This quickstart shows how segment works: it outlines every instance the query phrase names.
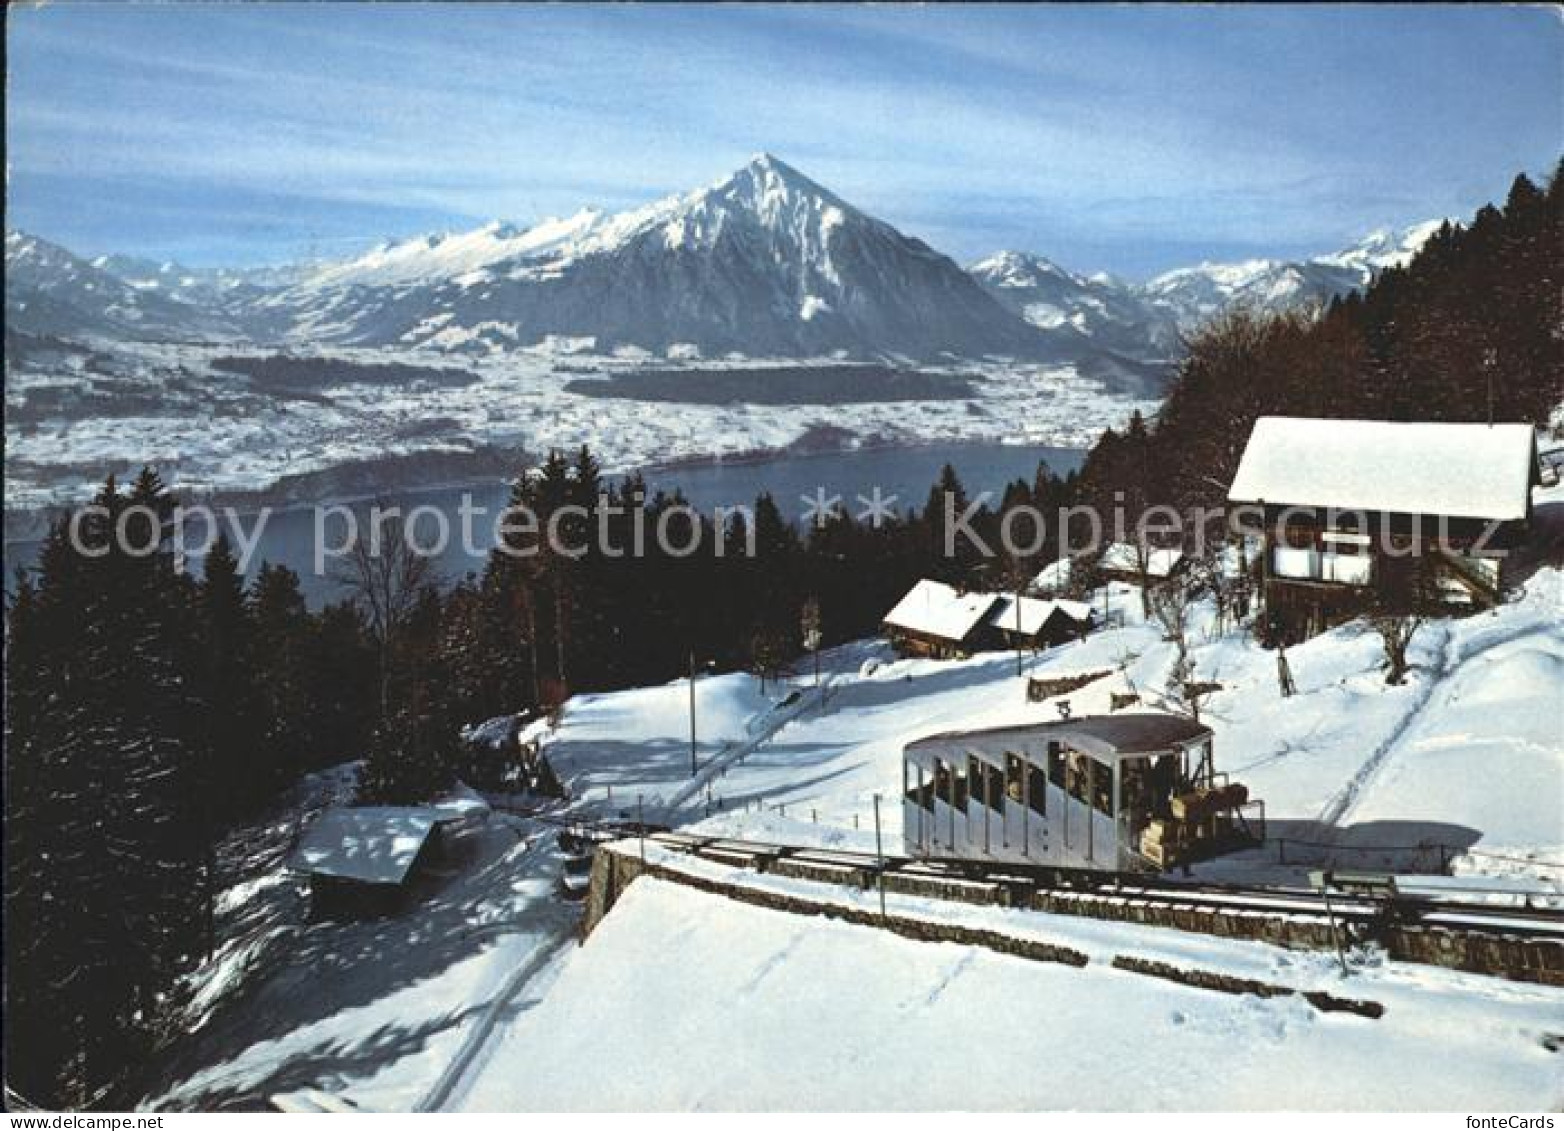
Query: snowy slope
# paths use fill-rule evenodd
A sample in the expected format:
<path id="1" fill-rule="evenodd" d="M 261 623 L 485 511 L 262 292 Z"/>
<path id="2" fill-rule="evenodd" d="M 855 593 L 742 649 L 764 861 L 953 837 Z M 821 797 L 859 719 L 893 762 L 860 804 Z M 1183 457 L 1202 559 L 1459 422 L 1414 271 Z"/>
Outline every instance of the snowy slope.
<path id="1" fill-rule="evenodd" d="M 631 886 L 584 947 L 569 957 L 545 1000 L 511 1023 L 459 1100 L 462 1110 L 1181 1110 L 1480 1109 L 1547 1107 L 1560 1098 L 1556 1065 L 1536 1039 L 1564 999 L 1557 989 L 1516 985 L 1490 997 L 1480 979 L 1429 969 L 1386 967 L 1355 977 L 1349 990 L 1387 1005 L 1381 1020 L 1317 1013 L 1297 997 L 1231 996 L 1145 978 L 1107 965 L 1116 952 L 1342 992 L 1328 956 L 1103 923 L 965 908 L 966 921 L 1034 934 L 1087 951 L 1092 963 L 1079 970 L 952 944 L 911 941 L 868 927 L 753 908 L 645 878 Z M 920 901 L 892 898 L 897 913 L 919 909 Z M 1154 1053 L 1156 1071 L 1140 1070 Z"/>
<path id="2" fill-rule="evenodd" d="M 757 910 L 639 880 L 583 949 L 569 941 L 574 912 L 552 893 L 560 864 L 549 830 L 502 814 L 466 869 L 408 915 L 362 924 L 315 924 L 270 942 L 267 961 L 244 977 L 213 970 L 225 1000 L 168 1071 L 159 1106 L 253 1105 L 277 1089 L 341 1089 L 366 1108 L 403 1109 L 439 1098 L 466 1107 L 924 1107 L 1545 1107 L 1560 1101 L 1556 1059 L 1537 1039 L 1556 1027 L 1561 991 L 1394 963 L 1366 963 L 1343 988 L 1328 956 L 1106 922 L 899 900 L 892 909 L 1050 939 L 1086 951 L 1093 965 L 1079 971 Z M 1284 834 L 1336 842 L 1342 860 L 1365 866 L 1407 866 L 1378 846 L 1439 841 L 1467 850 L 1457 869 L 1560 885 L 1564 835 L 1564 573 L 1539 571 L 1519 600 L 1486 614 L 1423 628 L 1406 685 L 1385 686 L 1378 637 L 1360 625 L 1343 626 L 1288 651 L 1298 693 L 1280 696 L 1273 653 L 1197 617 L 1193 655 L 1199 676 L 1222 684 L 1204 710 L 1216 734 L 1216 764 L 1250 786 Z M 882 644 L 867 640 L 824 653 L 825 703 L 799 678 L 797 702 L 741 673 L 697 681 L 700 778 L 689 778 L 687 683 L 572 698 L 558 727 L 535 732 L 572 792 L 569 812 L 598 815 L 633 810 L 639 793 L 651 818 L 776 840 L 873 848 L 874 795 L 882 795 L 888 849 L 899 849 L 901 746 L 936 730 L 1058 718 L 1055 703 L 1029 704 L 1007 653 L 949 662 L 892 659 Z M 1134 588 L 1117 583 L 1104 599 L 1130 623 L 1028 660 L 1028 674 L 1112 673 L 1068 696 L 1076 715 L 1107 711 L 1109 694 L 1133 688 L 1154 706 L 1170 674 L 1173 647 L 1140 620 Z M 1377 1000 L 1388 1006 L 1381 1021 L 1318 1013 L 1296 999 L 1235 997 L 1163 984 L 1106 967 L 1120 953 Z M 1252 852 L 1204 867 L 1234 879 L 1301 881 L 1312 863 Z M 1178 1069 L 1161 1076 L 1103 1070 L 1151 1043 Z M 290 892 L 295 885 L 265 871 L 242 888 L 251 902 Z M 244 937 L 225 940 L 219 958 L 230 965 L 247 953 Z"/>
<path id="3" fill-rule="evenodd" d="M 1471 854 L 1464 867 L 1501 873 L 1514 870 L 1496 858 L 1517 847 L 1538 860 L 1564 862 L 1564 677 L 1564 574 L 1544 569 L 1529 582 L 1521 599 L 1472 619 L 1429 622 L 1413 641 L 1414 669 L 1402 686 L 1385 685 L 1379 636 L 1361 623 L 1347 624 L 1288 650 L 1296 694 L 1285 698 L 1278 689 L 1275 653 L 1259 647 L 1246 631 L 1215 632 L 1207 610 L 1196 616 L 1191 649 L 1198 677 L 1221 685 L 1205 702 L 1203 719 L 1214 731 L 1217 766 L 1264 798 L 1277 835 L 1342 846 L 1343 861 L 1427 868 L 1428 852 L 1398 850 L 1439 844 Z M 1029 703 L 1012 654 L 990 653 L 964 661 L 896 660 L 878 642 L 862 642 L 824 655 L 828 689 L 824 708 L 811 703 L 714 781 L 708 827 L 732 834 L 863 844 L 872 826 L 875 793 L 882 795 L 886 836 L 899 845 L 901 747 L 919 736 L 956 729 L 1048 721 L 1059 717 L 1054 702 Z M 679 716 L 682 684 L 592 697 L 544 739 L 546 749 L 560 751 L 577 780 L 614 785 L 616 799 L 635 788 L 660 801 L 687 770 L 687 717 Z M 1116 583 L 1107 601 L 1131 623 L 1026 659 L 1028 677 L 1106 671 L 1110 675 L 1067 696 L 1076 715 L 1108 712 L 1112 693 L 1138 692 L 1148 707 L 1164 702 L 1175 653 L 1156 628 L 1141 623 L 1134 587 Z M 733 687 L 713 701 L 711 735 L 739 733 Z M 1271 857 L 1254 854 L 1211 866 L 1277 878 Z M 1538 865 L 1536 877 L 1563 886 L 1564 874 Z M 1303 880 L 1310 853 L 1300 853 L 1292 879 Z"/>

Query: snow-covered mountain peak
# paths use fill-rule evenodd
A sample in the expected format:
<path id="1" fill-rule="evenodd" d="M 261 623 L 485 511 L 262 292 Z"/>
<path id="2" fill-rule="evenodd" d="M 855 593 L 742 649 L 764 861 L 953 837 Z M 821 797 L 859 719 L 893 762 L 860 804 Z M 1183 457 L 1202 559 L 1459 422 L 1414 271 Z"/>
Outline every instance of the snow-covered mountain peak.
<path id="1" fill-rule="evenodd" d="M 1036 287 L 1048 281 L 1060 280 L 1079 285 L 1086 281 L 1047 259 L 1031 253 L 1003 250 L 971 265 L 967 270 L 987 285 L 995 287 L 1020 288 Z"/>
<path id="2" fill-rule="evenodd" d="M 812 243 L 822 250 L 831 230 L 849 220 L 877 223 L 827 189 L 774 156 L 762 152 L 733 173 L 706 188 L 653 205 L 639 214 L 662 226 L 668 247 L 708 246 L 731 224 L 757 227 L 773 236 L 786 236 Z"/>
<path id="3" fill-rule="evenodd" d="M 835 207 L 849 207 L 831 192 L 796 169 L 768 153 L 760 153 L 740 168 L 704 192 L 694 195 L 719 197 L 731 203 L 762 209 L 788 198 L 812 198 Z"/>
<path id="4" fill-rule="evenodd" d="M 1371 232 L 1356 243 L 1333 254 L 1317 257 L 1313 262 L 1329 266 L 1337 266 L 1362 272 L 1365 282 L 1380 270 L 1405 266 L 1446 221 L 1440 217 L 1397 230 L 1381 228 Z"/>

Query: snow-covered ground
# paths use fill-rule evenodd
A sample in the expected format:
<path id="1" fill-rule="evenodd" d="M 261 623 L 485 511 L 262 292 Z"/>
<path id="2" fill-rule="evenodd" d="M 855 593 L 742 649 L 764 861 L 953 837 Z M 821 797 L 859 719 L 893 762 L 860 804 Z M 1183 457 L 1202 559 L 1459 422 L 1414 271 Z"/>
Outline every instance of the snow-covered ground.
<path id="1" fill-rule="evenodd" d="M 1361 957 L 1359 970 L 1343 984 L 1326 957 L 1152 929 L 982 908 L 912 907 L 917 913 L 983 917 L 1087 950 L 1095 961 L 1080 971 L 754 909 L 642 880 L 581 949 L 569 943 L 574 912 L 553 890 L 560 862 L 547 829 L 499 814 L 471 863 L 416 911 L 378 923 L 297 925 L 254 972 L 230 982 L 159 1088 L 161 1106 L 248 1105 L 290 1087 L 341 1089 L 364 1107 L 902 1107 L 1545 1107 L 1564 1101 L 1564 1071 L 1540 1042 L 1564 1011 L 1564 992 Z M 1251 852 L 1203 866 L 1223 878 L 1299 880 L 1313 858 L 1370 866 L 1430 867 L 1445 845 L 1457 870 L 1564 888 L 1564 574 L 1543 568 L 1515 602 L 1467 619 L 1428 622 L 1413 642 L 1414 667 L 1403 686 L 1385 685 L 1378 636 L 1349 624 L 1288 651 L 1297 694 L 1279 694 L 1275 653 L 1197 616 L 1192 651 L 1199 678 L 1222 684 L 1202 711 L 1215 733 L 1217 763 L 1266 801 L 1272 831 L 1325 848 Z M 1055 703 L 1028 703 L 1011 653 L 960 661 L 898 660 L 869 640 L 824 653 L 822 689 L 808 676 L 764 691 L 746 674 L 706 675 L 697 682 L 698 776 L 690 778 L 688 682 L 571 699 L 558 726 L 534 728 L 582 814 L 633 813 L 735 835 L 870 848 L 877 794 L 889 850 L 900 848 L 901 746 L 932 731 L 1058 718 Z M 1110 675 L 1067 696 L 1076 715 L 1108 710 L 1110 693 L 1133 690 L 1154 707 L 1172 671 L 1174 647 L 1140 618 L 1137 592 L 1118 584 L 1106 598 L 1127 624 L 1024 660 L 1026 677 L 1106 670 Z M 1383 1020 L 1320 1014 L 1296 998 L 1229 997 L 1108 969 L 1106 958 L 1126 953 L 1383 1002 Z M 1174 1069 L 1153 1075 L 1121 1067 L 1151 1049 Z"/>
<path id="2" fill-rule="evenodd" d="M 962 918 L 1042 937 L 1085 951 L 1092 962 L 1080 970 L 954 944 L 911 941 L 868 927 L 753 908 L 655 880 L 640 880 L 564 967 L 544 1001 L 514 1020 L 456 1101 L 464 1110 L 806 1110 L 1531 1109 L 1552 1106 L 1562 1097 L 1558 1058 L 1539 1039 L 1557 1023 L 1560 991 L 1507 983 L 1498 991 L 1472 976 L 1398 965 L 1361 972 L 1344 988 L 1329 955 L 1292 953 L 1260 945 L 1072 919 L 964 907 Z M 1234 996 L 1157 980 L 1108 966 L 1116 953 L 1378 1000 L 1387 1010 L 1381 1020 L 1317 1012 L 1299 997 Z"/>
<path id="3" fill-rule="evenodd" d="M 394 349 L 319 349 L 310 356 L 364 363 L 459 368 L 476 378 L 468 385 L 413 381 L 396 385 L 347 384 L 310 390 L 310 398 L 261 395 L 246 378 L 210 367 L 220 354 L 262 351 L 192 345 L 104 343 L 100 353 L 65 354 L 7 366 L 6 507 L 25 508 L 77 501 L 94 491 L 108 471 L 153 462 L 174 486 L 216 491 L 262 490 L 278 480 L 348 463 L 423 452 L 467 452 L 482 444 L 537 453 L 589 444 L 608 470 L 624 470 L 687 458 L 781 450 L 823 426 L 882 444 L 998 442 L 1039 446 L 1086 447 L 1108 426 L 1118 426 L 1137 408 L 1149 413 L 1155 403 L 1117 394 L 1069 366 L 968 362 L 939 370 L 968 382 L 973 395 L 940 400 L 837 404 L 682 404 L 672 413 L 665 404 L 579 395 L 564 388 L 575 379 L 688 364 L 646 356 L 579 356 L 552 346 L 473 357 Z M 40 391 L 65 403 L 84 397 L 113 399 L 113 411 L 56 412 L 22 422 L 15 410 Z M 728 360 L 701 363 L 716 368 L 837 365 L 837 358 L 798 361 Z"/>

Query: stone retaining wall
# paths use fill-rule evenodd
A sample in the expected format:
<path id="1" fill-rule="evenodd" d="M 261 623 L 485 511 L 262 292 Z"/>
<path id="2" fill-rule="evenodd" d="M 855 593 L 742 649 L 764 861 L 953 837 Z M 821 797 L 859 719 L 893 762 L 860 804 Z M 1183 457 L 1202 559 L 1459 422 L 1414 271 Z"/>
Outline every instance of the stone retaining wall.
<path id="1" fill-rule="evenodd" d="M 1065 957 L 1047 957 L 1054 948 L 990 932 L 892 915 L 883 921 L 877 913 L 710 879 L 642 860 L 635 849 L 602 847 L 595 854 L 581 932 L 588 936 L 630 882 L 643 873 L 755 905 L 883 927 L 908 937 L 962 942 L 1054 961 L 1072 961 Z M 1034 892 L 1029 905 L 1032 910 L 1175 929 L 1220 937 L 1259 941 L 1294 949 L 1332 950 L 1338 942 L 1326 916 L 1280 915 L 1254 910 L 1105 897 L 1089 892 Z M 1384 925 L 1374 936 L 1390 958 L 1564 987 L 1564 944 L 1549 940 L 1392 924 Z M 1004 884 L 890 872 L 885 875 L 886 892 L 983 905 L 1012 906 L 1014 893 Z M 873 891 L 873 870 L 783 857 L 766 869 L 776 875 Z"/>

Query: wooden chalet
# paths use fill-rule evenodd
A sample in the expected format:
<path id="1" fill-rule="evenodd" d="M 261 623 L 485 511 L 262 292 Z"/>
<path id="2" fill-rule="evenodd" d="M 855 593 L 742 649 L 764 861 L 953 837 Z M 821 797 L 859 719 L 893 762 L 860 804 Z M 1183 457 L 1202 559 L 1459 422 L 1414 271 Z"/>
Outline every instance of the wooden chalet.
<path id="1" fill-rule="evenodd" d="M 939 658 L 962 658 L 991 645 L 992 631 L 989 619 L 1000 599 L 998 594 L 961 591 L 941 582 L 922 578 L 886 616 L 882 623 L 887 636 L 900 655 Z"/>
<path id="2" fill-rule="evenodd" d="M 1540 481 L 1534 429 L 1528 424 L 1409 423 L 1377 421 L 1263 417 L 1255 424 L 1228 494 L 1229 503 L 1251 509 L 1240 518 L 1263 533 L 1262 576 L 1267 613 L 1283 628 L 1309 634 L 1357 614 L 1373 597 L 1410 594 L 1419 569 L 1432 576 L 1435 596 L 1455 606 L 1493 604 L 1503 591 L 1505 553 L 1526 540 L 1531 516 L 1531 488 Z"/>
<path id="3" fill-rule="evenodd" d="M 1090 630 L 1093 619 L 1091 607 L 1082 602 L 1060 599 L 1043 599 L 1006 594 L 1000 595 L 987 621 L 999 643 L 1006 647 L 1039 650 L 1080 638 Z"/>

